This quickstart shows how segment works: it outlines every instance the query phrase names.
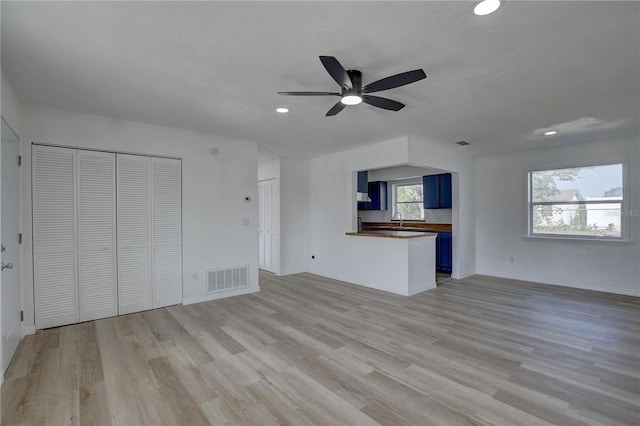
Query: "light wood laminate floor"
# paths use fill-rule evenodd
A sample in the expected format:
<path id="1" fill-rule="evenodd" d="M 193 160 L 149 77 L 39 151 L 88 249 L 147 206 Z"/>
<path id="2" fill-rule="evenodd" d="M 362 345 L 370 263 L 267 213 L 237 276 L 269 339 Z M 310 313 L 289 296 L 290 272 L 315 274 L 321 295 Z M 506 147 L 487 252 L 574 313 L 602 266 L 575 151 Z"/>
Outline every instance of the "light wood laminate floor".
<path id="1" fill-rule="evenodd" d="M 306 274 L 281 278 L 263 273 L 260 293 L 186 306 L 178 306 L 42 331 L 23 340 L 2 386 L 2 424 L 81 424 L 120 425 L 201 424 L 306 425 L 311 424 L 464 425 L 468 424 L 519 425 L 637 425 L 639 420 L 640 348 L 640 299 L 476 276 L 462 281 L 451 280 L 431 291 L 407 298 Z"/>

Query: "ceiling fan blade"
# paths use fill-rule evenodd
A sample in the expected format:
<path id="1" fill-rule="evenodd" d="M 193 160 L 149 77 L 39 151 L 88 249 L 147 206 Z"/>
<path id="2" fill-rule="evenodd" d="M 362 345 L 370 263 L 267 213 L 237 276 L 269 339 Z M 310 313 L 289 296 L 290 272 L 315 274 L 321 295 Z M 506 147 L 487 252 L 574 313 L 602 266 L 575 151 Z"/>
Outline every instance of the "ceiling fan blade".
<path id="1" fill-rule="evenodd" d="M 347 105 L 344 104 L 340 101 L 338 101 L 326 114 L 326 116 L 334 116 L 336 115 L 345 108 L 346 108 Z"/>
<path id="2" fill-rule="evenodd" d="M 362 93 L 371 93 L 390 89 L 410 84 L 423 79 L 427 77 L 425 73 L 422 69 L 419 69 L 394 75 L 374 82 L 369 84 L 362 89 Z"/>
<path id="3" fill-rule="evenodd" d="M 279 95 L 298 96 L 339 96 L 342 94 L 335 92 L 278 92 Z"/>
<path id="4" fill-rule="evenodd" d="M 362 95 L 363 102 L 368 104 L 374 106 L 387 110 L 398 111 L 405 107 L 405 105 L 399 102 L 389 99 L 376 96 L 366 95 Z"/>
<path id="5" fill-rule="evenodd" d="M 341 87 L 345 87 L 352 91 L 353 85 L 351 79 L 347 73 L 344 68 L 338 61 L 335 57 L 329 56 L 319 56 L 320 59 L 325 68 L 331 76 Z"/>

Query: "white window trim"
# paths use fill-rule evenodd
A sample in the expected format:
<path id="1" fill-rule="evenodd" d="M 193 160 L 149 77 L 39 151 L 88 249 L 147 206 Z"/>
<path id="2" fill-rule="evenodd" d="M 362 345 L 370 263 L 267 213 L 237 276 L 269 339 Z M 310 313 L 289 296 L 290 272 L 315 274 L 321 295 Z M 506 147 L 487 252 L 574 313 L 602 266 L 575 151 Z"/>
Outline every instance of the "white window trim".
<path id="1" fill-rule="evenodd" d="M 615 161 L 611 162 L 585 163 L 547 168 L 541 168 L 525 172 L 526 190 L 526 207 L 527 215 L 525 239 L 532 240 L 536 240 L 559 241 L 573 243 L 577 242 L 592 243 L 611 243 L 616 244 L 632 242 L 630 238 L 630 216 L 633 216 L 629 206 L 630 182 L 628 161 Z M 564 234 L 550 234 L 534 233 L 532 228 L 533 210 L 533 205 L 555 204 L 583 205 L 592 204 L 612 204 L 619 201 L 593 201 L 571 202 L 531 202 L 531 174 L 537 172 L 587 167 L 609 166 L 612 165 L 622 165 L 622 183 L 623 187 L 621 205 L 621 237 L 615 237 L 602 236 L 598 237 Z M 631 214 L 624 214 L 627 212 Z"/>
<path id="2" fill-rule="evenodd" d="M 416 178 L 397 180 L 389 182 L 391 185 L 392 202 L 391 204 L 392 218 L 394 217 L 397 211 L 396 192 L 396 186 L 415 185 L 423 185 L 423 180 L 421 176 L 420 178 Z M 421 219 L 417 219 L 403 218 L 403 221 L 424 221 L 424 217 Z M 422 203 L 424 203 L 424 186 L 423 189 L 423 198 Z M 400 221 L 397 219 L 390 219 L 394 221 Z"/>

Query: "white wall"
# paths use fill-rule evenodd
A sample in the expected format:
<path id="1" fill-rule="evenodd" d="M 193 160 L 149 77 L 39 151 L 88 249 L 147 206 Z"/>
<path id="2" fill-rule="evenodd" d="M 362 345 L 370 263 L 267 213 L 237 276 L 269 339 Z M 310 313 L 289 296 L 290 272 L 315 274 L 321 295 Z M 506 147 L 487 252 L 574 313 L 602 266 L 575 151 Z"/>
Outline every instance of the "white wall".
<path id="1" fill-rule="evenodd" d="M 312 196 L 309 181 L 309 160 L 280 157 L 280 185 L 281 206 L 280 210 L 281 220 L 281 274 L 285 275 L 309 271 L 309 254 L 310 200 Z"/>
<path id="2" fill-rule="evenodd" d="M 182 158 L 183 188 L 183 295 L 185 303 L 206 300 L 204 269 L 250 264 L 250 288 L 237 294 L 259 290 L 257 270 L 258 258 L 257 227 L 257 143 L 179 129 L 41 107 L 24 106 L 22 145 L 23 157 L 22 178 L 24 235 L 23 254 L 23 279 L 26 321 L 33 327 L 33 292 L 31 216 L 31 142 L 144 154 L 169 156 Z M 219 155 L 210 155 L 210 148 L 219 148 Z M 247 203 L 242 199 L 246 194 L 253 200 Z M 243 219 L 249 219 L 249 226 L 243 226 Z M 193 274 L 198 274 L 198 279 L 193 281 Z"/>
<path id="3" fill-rule="evenodd" d="M 473 196 L 474 164 L 472 158 L 423 140 L 404 137 L 355 149 L 311 159 L 310 171 L 312 192 L 310 218 L 310 254 L 316 257 L 310 261 L 310 272 L 344 281 L 358 283 L 365 272 L 374 268 L 384 268 L 384 263 L 374 259 L 367 259 L 359 254 L 359 246 L 363 237 L 346 236 L 345 232 L 356 231 L 356 178 L 355 171 L 386 167 L 410 163 L 454 171 L 454 205 L 459 205 L 452 215 L 465 215 L 463 220 L 453 219 L 454 254 L 453 273 L 454 277 L 472 274 L 475 270 L 475 222 L 473 218 Z"/>
<path id="4" fill-rule="evenodd" d="M 640 256 L 639 196 L 640 180 L 640 141 L 636 138 L 543 149 L 502 155 L 482 157 L 476 160 L 477 252 L 477 272 L 481 274 L 640 296 L 640 271 L 638 267 Z M 529 239 L 525 238 L 527 230 L 527 191 L 526 176 L 528 171 L 552 168 L 562 168 L 613 162 L 626 163 L 629 174 L 625 196 L 629 196 L 629 209 L 636 214 L 630 217 L 631 243 L 599 242 L 570 242 Z"/>
<path id="5" fill-rule="evenodd" d="M 8 80 L 7 80 L 3 72 L 1 75 L 0 101 L 1 107 L 1 115 L 13 130 L 20 138 L 21 134 L 21 127 L 22 123 L 20 118 L 21 114 L 21 104 Z"/>
<path id="6" fill-rule="evenodd" d="M 258 181 L 266 180 L 271 179 L 278 179 L 280 176 L 280 162 L 279 158 L 274 156 L 275 157 L 270 157 L 260 158 L 258 161 Z"/>

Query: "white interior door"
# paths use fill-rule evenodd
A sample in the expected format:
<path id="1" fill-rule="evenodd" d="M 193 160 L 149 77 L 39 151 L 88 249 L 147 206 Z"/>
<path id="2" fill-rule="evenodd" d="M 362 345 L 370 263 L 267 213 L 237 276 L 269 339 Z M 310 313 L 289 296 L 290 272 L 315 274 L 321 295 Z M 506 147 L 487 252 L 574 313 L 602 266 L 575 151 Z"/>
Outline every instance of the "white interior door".
<path id="1" fill-rule="evenodd" d="M 145 156 L 117 154 L 117 214 L 118 274 L 118 299 L 120 315 L 151 309 L 153 305 L 152 284 L 151 205 L 151 161 L 149 157 Z"/>
<path id="2" fill-rule="evenodd" d="M 264 232 L 264 189 L 265 185 L 261 182 L 259 182 L 258 189 L 258 202 L 259 212 L 258 221 L 258 233 L 259 255 L 259 268 L 264 268 L 265 264 Z"/>
<path id="3" fill-rule="evenodd" d="M 6 371 L 21 339 L 21 331 L 20 308 L 21 304 L 19 274 L 19 245 L 18 241 L 19 229 L 19 170 L 18 166 L 19 144 L 18 137 L 2 119 L 1 139 L 1 186 L 0 190 L 1 226 L 0 233 L 2 246 L 0 255 L 2 266 L 0 283 L 1 287 L 2 360 L 2 374 Z"/>
<path id="4" fill-rule="evenodd" d="M 77 273 L 77 247 L 76 180 L 75 171 L 76 151 L 72 149 L 42 146 L 33 146 L 32 155 L 33 238 L 35 307 L 36 313 L 35 321 L 38 329 L 53 327 L 78 322 Z"/>
<path id="5" fill-rule="evenodd" d="M 272 181 L 267 182 L 263 183 L 264 191 L 264 200 L 263 204 L 264 210 L 263 217 L 264 215 L 264 226 L 263 230 L 264 236 L 264 263 L 263 268 L 272 272 L 272 198 Z"/>
<path id="6" fill-rule="evenodd" d="M 80 321 L 84 321 L 118 315 L 117 296 L 116 253 L 116 217 L 115 154 L 111 153 L 77 150 L 78 225 L 79 302 L 79 313 Z"/>
<path id="7" fill-rule="evenodd" d="M 270 272 L 279 273 L 279 234 L 278 230 L 279 218 L 279 187 L 277 179 L 273 179 L 259 182 L 259 192 L 258 190 L 259 204 L 259 267 Z"/>
<path id="8" fill-rule="evenodd" d="M 153 252 L 153 308 L 157 308 L 182 303 L 182 265 L 181 242 L 181 160 L 151 157 L 151 170 L 152 204 L 151 208 Z"/>

